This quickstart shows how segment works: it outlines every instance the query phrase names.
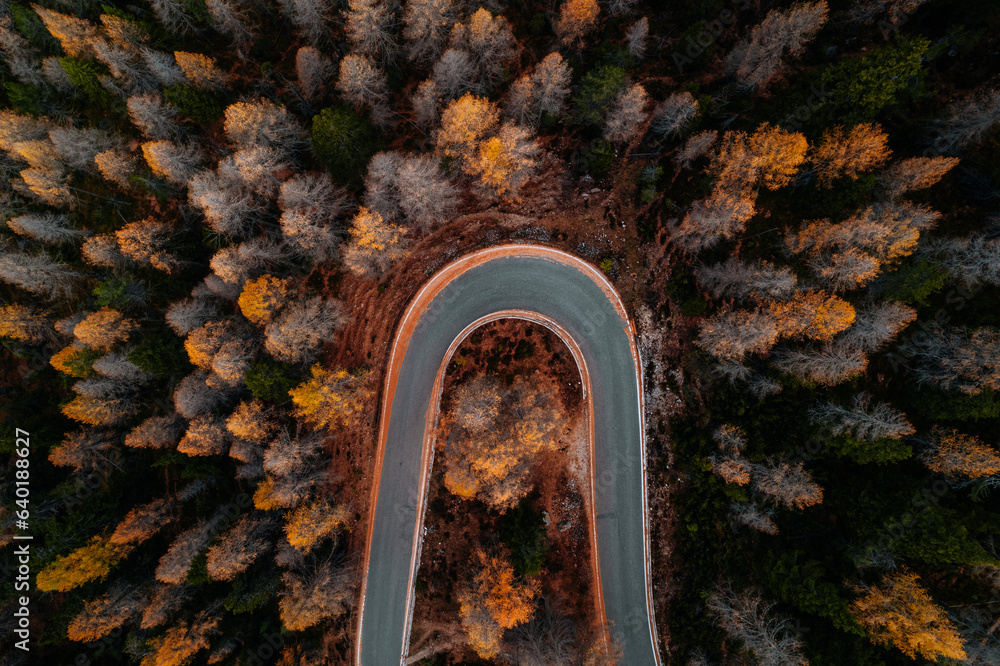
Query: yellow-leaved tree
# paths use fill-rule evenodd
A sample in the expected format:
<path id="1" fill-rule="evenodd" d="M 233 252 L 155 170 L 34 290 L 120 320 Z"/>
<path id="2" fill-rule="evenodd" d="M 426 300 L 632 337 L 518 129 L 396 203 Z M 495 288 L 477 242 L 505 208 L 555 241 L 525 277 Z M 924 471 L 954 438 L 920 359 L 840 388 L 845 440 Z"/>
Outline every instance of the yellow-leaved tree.
<path id="1" fill-rule="evenodd" d="M 43 341 L 51 328 L 44 313 L 40 310 L 22 305 L 14 304 L 0 307 L 0 336 L 12 338 L 27 343 L 37 343 Z"/>
<path id="2" fill-rule="evenodd" d="M 288 542 L 296 549 L 307 553 L 323 539 L 330 536 L 350 522 L 350 510 L 346 505 L 333 505 L 324 499 L 319 499 L 311 503 L 303 505 L 286 515 L 285 531 Z"/>
<path id="3" fill-rule="evenodd" d="M 289 289 L 289 281 L 267 274 L 258 278 L 249 281 L 245 284 L 238 301 L 239 307 L 245 317 L 257 324 L 266 325 L 286 303 Z"/>
<path id="4" fill-rule="evenodd" d="M 350 241 L 343 254 L 343 262 L 352 272 L 372 277 L 378 277 L 385 273 L 393 263 L 407 254 L 406 231 L 404 227 L 385 221 L 379 213 L 362 206 L 354 218 L 350 233 Z"/>
<path id="5" fill-rule="evenodd" d="M 133 546 L 113 543 L 108 537 L 94 535 L 88 543 L 65 556 L 57 559 L 38 572 L 36 583 L 40 590 L 66 592 L 91 581 L 104 579 L 115 565 L 132 550 Z"/>
<path id="6" fill-rule="evenodd" d="M 368 392 L 364 385 L 364 374 L 359 375 L 351 374 L 344 370 L 326 370 L 318 364 L 311 369 L 312 378 L 290 390 L 289 393 L 296 408 L 294 413 L 315 428 L 336 427 L 348 423 L 351 418 L 362 409 L 364 401 L 368 396 Z"/>
<path id="7" fill-rule="evenodd" d="M 941 657 L 962 660 L 966 658 L 962 639 L 944 610 L 936 604 L 925 589 L 918 583 L 919 577 L 914 573 L 903 570 L 886 575 L 880 585 L 861 590 L 862 596 L 851 603 L 852 610 L 859 623 L 868 631 L 871 641 L 877 644 L 894 645 L 907 656 L 915 659 L 918 655 L 932 661 Z"/>

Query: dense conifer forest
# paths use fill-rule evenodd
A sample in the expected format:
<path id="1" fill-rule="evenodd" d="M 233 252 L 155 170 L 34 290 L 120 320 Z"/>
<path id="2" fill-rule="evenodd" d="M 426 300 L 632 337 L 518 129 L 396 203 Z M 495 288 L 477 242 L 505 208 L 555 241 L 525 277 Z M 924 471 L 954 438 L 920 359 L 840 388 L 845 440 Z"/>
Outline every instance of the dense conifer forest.
<path id="1" fill-rule="evenodd" d="M 500 243 L 551 244 L 592 262 L 612 280 L 636 325 L 644 368 L 655 620 L 663 665 L 1000 664 L 1000 4 L 993 0 L 599 0 L 42 0 L 36 3 L 0 0 L 0 448 L 1 665 L 353 664 L 381 391 L 394 327 L 423 281 L 454 257 Z M 536 347 L 516 340 L 482 356 L 490 372 L 456 388 L 446 422 L 457 433 L 442 491 L 501 524 L 502 537 L 477 549 L 440 598 L 458 608 L 449 627 L 423 627 L 419 664 L 607 665 L 616 647 L 593 643 L 590 619 L 539 593 L 558 570 L 527 472 L 568 418 L 556 393 L 504 373 L 505 362 L 528 362 Z M 18 648 L 22 600 L 30 596 L 30 652 Z M 30 574 L 19 576 L 18 552 L 30 548 Z M 452 514 L 443 499 L 427 509 L 439 519 Z"/>

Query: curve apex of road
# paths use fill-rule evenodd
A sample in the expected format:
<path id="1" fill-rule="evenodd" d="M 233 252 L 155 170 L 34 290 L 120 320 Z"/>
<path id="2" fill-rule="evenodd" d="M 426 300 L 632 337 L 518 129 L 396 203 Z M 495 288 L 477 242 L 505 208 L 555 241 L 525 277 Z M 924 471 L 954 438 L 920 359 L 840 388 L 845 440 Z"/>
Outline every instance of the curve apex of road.
<path id="1" fill-rule="evenodd" d="M 591 431 L 590 531 L 599 583 L 596 594 L 607 632 L 622 643 L 624 666 L 658 666 L 660 662 L 651 599 L 648 515 L 646 499 L 642 366 L 633 328 L 620 297 L 602 273 L 584 260 L 554 248 L 534 245 L 506 245 L 470 253 L 444 266 L 423 286 L 407 308 L 397 328 L 386 373 L 367 538 L 354 663 L 359 666 L 393 666 L 404 663 L 408 647 L 427 490 L 433 458 L 433 441 L 444 371 L 456 346 L 476 327 L 497 318 L 514 317 L 534 321 L 550 328 L 568 344 L 581 371 Z"/>

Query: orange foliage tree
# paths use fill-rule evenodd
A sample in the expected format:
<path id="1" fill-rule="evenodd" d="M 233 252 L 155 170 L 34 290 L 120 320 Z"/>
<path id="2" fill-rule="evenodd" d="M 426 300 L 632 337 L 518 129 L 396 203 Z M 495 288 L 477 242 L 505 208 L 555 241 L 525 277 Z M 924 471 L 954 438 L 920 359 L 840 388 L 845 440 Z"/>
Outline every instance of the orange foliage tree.
<path id="1" fill-rule="evenodd" d="M 470 644 L 480 657 L 487 658 L 495 656 L 499 651 L 503 631 L 526 622 L 534 612 L 534 600 L 540 590 L 536 581 L 518 579 L 510 562 L 509 552 L 501 550 L 488 554 L 478 547 L 473 555 L 472 564 L 476 572 L 471 582 L 458 593 L 462 625 L 469 637 Z"/>
<path id="2" fill-rule="evenodd" d="M 100 310 L 89 315 L 77 324 L 73 332 L 77 339 L 84 344 L 91 347 L 104 350 L 108 349 L 117 342 L 126 340 L 138 326 L 135 322 L 127 318 L 119 312 L 109 307 L 105 307 Z"/>
<path id="3" fill-rule="evenodd" d="M 494 379 L 482 379 L 468 383 L 456 392 L 455 406 L 445 421 L 451 424 L 447 447 L 444 482 L 449 491 L 463 498 L 478 497 L 494 508 L 504 510 L 511 507 L 530 490 L 527 482 L 531 464 L 542 450 L 553 445 L 564 422 L 563 407 L 553 386 L 545 385 L 530 385 L 520 378 L 508 389 L 502 392 Z"/>
<path id="4" fill-rule="evenodd" d="M 821 182 L 829 186 L 833 179 L 842 176 L 846 176 L 856 180 L 861 173 L 879 167 L 887 161 L 892 151 L 888 147 L 888 136 L 876 123 L 858 124 L 846 134 L 842 127 L 837 126 L 825 132 L 820 146 L 815 149 L 812 160 Z"/>
<path id="5" fill-rule="evenodd" d="M 257 324 L 262 325 L 268 323 L 281 308 L 285 305 L 289 289 L 289 281 L 266 274 L 258 278 L 250 280 L 246 283 L 238 300 L 239 307 L 245 317 Z"/>
<path id="6" fill-rule="evenodd" d="M 872 642 L 885 645 L 894 645 L 908 656 L 915 659 L 919 655 L 932 661 L 942 657 L 961 660 L 966 658 L 962 640 L 943 609 L 937 606 L 925 589 L 917 582 L 919 578 L 916 574 L 904 570 L 885 576 L 880 586 L 857 590 L 863 594 L 851 604 L 852 611 L 860 624 L 866 629 Z"/>
<path id="7" fill-rule="evenodd" d="M 985 444 L 978 437 L 963 434 L 954 429 L 950 430 L 935 428 L 932 434 L 937 446 L 925 455 L 924 462 L 933 472 L 953 478 L 975 479 L 1000 474 L 1000 454 Z"/>
<path id="8" fill-rule="evenodd" d="M 856 314 L 851 304 L 836 296 L 817 291 L 802 291 L 795 294 L 794 298 L 788 301 L 776 301 L 771 303 L 769 307 L 770 312 L 775 318 L 780 335 L 790 337 L 799 335 L 818 340 L 827 340 L 847 328 L 854 322 Z"/>
<path id="9" fill-rule="evenodd" d="M 567 0 L 561 7 L 559 17 L 555 25 L 555 31 L 562 43 L 566 45 L 580 44 L 583 40 L 584 36 L 595 27 L 600 10 L 597 0 Z"/>

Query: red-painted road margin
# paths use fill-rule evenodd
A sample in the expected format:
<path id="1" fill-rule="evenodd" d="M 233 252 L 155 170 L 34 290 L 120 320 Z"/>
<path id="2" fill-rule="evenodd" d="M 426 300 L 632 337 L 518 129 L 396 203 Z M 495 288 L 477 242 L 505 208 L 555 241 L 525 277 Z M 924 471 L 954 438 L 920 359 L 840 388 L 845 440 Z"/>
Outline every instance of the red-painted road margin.
<path id="1" fill-rule="evenodd" d="M 572 268 L 600 289 L 616 313 L 627 337 L 632 357 L 638 399 L 636 406 L 638 416 L 642 471 L 642 521 L 645 600 L 645 622 L 648 626 L 654 663 L 659 664 L 652 600 L 649 548 L 648 510 L 646 495 L 645 450 L 642 395 L 642 363 L 635 340 L 635 332 L 620 297 L 603 274 L 593 266 L 570 254 L 549 247 L 529 245 L 506 245 L 472 253 L 445 266 L 423 286 L 406 310 L 398 326 L 391 351 L 385 381 L 371 501 L 372 513 L 368 522 L 362 586 L 356 642 L 355 664 L 373 666 L 364 656 L 363 634 L 374 528 L 377 520 L 384 518 L 390 507 L 378 507 L 378 500 L 386 449 L 386 442 L 401 369 L 415 330 L 441 292 L 471 270 L 495 260 L 514 257 L 541 260 Z M 416 491 L 416 519 L 410 554 L 405 623 L 398 646 L 399 663 L 403 662 L 407 650 L 414 599 L 413 592 L 422 543 L 422 528 L 428 482 L 433 461 L 434 439 L 444 372 L 455 349 L 468 334 L 487 321 L 512 317 L 534 321 L 554 331 L 570 348 L 580 370 L 589 424 L 590 466 L 590 481 L 588 509 L 596 587 L 596 610 L 607 632 L 603 587 L 601 583 L 594 493 L 595 483 L 595 453 L 593 396 L 587 364 L 577 342 L 556 320 L 528 308 L 499 308 L 468 322 L 451 341 L 439 363 L 424 423 L 418 487 Z M 623 572 L 633 577 L 638 572 Z M 387 635 L 378 642 L 390 639 Z"/>

